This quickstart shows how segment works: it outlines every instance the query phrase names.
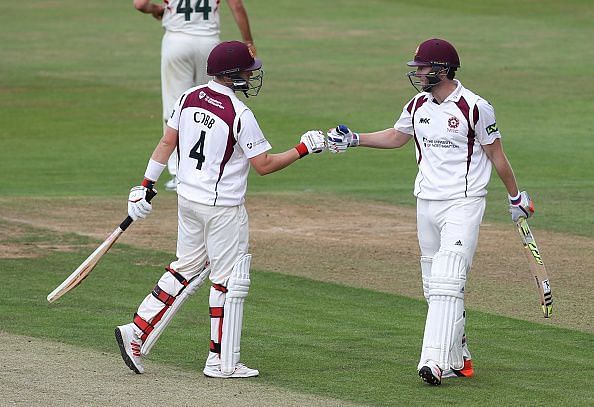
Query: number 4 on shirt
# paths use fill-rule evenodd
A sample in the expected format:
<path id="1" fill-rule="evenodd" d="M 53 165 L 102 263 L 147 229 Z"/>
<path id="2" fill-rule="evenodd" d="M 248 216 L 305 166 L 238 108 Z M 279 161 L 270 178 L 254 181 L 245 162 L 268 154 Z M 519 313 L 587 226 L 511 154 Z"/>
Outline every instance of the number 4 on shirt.
<path id="1" fill-rule="evenodd" d="M 190 21 L 190 17 L 192 12 L 199 12 L 197 13 L 203 12 L 203 20 L 209 20 L 209 14 L 212 9 L 209 5 L 209 0 L 197 0 L 194 10 L 191 5 L 191 0 L 180 0 L 176 9 L 176 12 L 180 14 L 184 14 L 185 18 L 185 21 Z"/>
<path id="2" fill-rule="evenodd" d="M 200 134 L 200 138 L 190 151 L 189 157 L 197 160 L 196 169 L 201 170 L 202 164 L 205 160 L 205 157 L 203 153 L 205 137 L 206 133 L 203 129 Z"/>

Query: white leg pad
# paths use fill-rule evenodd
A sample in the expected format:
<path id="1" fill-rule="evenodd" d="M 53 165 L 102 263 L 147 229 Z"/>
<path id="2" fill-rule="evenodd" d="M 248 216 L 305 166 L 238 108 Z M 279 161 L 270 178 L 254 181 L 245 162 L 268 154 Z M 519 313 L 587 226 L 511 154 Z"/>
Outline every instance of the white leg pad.
<path id="1" fill-rule="evenodd" d="M 189 297 L 195 293 L 203 284 L 210 274 L 210 269 L 207 265 L 201 273 L 190 280 L 188 285 L 184 289 L 183 287 L 173 303 L 165 312 L 159 322 L 154 325 L 154 328 L 144 341 L 141 348 L 141 353 L 145 356 L 149 354 L 152 348 L 178 311 Z M 161 302 L 158 309 L 160 310 L 165 307 Z M 169 280 L 175 279 L 167 272 Z M 151 296 L 150 300 L 153 302 L 159 302 Z M 164 279 L 162 278 L 160 282 Z"/>
<path id="2" fill-rule="evenodd" d="M 463 359 L 472 359 L 472 357 L 470 353 L 468 348 L 467 339 L 465 335 L 465 333 L 463 333 L 462 338 L 462 339 Z"/>
<path id="3" fill-rule="evenodd" d="M 211 334 L 210 349 L 206 364 L 208 366 L 216 366 L 217 369 L 220 365 L 220 349 L 222 333 L 222 323 L 224 319 L 224 309 L 226 293 L 213 286 L 210 288 L 209 303 L 209 310 L 211 325 Z"/>
<path id="4" fill-rule="evenodd" d="M 429 280 L 431 276 L 431 270 L 433 261 L 433 257 L 427 256 L 420 256 L 420 262 L 422 275 L 423 293 L 425 298 L 429 303 Z"/>
<path id="5" fill-rule="evenodd" d="M 249 276 L 251 259 L 251 254 L 245 254 L 234 266 L 227 284 L 227 291 L 225 300 L 223 324 L 221 343 L 221 370 L 223 374 L 232 374 L 236 365 L 240 359 L 240 347 L 244 302 L 249 292 L 250 280 Z"/>
<path id="6" fill-rule="evenodd" d="M 440 251 L 434 256 L 429 283 L 429 307 L 427 315 L 423 344 L 419 368 L 423 366 L 429 359 L 436 362 L 442 370 L 463 368 L 463 360 L 462 337 L 464 330 L 464 290 L 468 265 L 466 259 L 458 253 L 447 251 Z"/>

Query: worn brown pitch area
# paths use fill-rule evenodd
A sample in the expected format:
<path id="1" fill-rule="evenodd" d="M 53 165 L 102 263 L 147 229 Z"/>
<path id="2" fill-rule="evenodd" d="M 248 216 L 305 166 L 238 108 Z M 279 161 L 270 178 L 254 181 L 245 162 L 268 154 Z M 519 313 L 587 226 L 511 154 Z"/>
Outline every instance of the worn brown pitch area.
<path id="1" fill-rule="evenodd" d="M 244 406 L 275 407 L 280 405 L 288 407 L 314 406 L 327 407 L 354 407 L 358 404 L 320 396 L 301 394 L 297 392 L 268 385 L 258 379 L 230 380 L 220 380 L 203 377 L 199 365 L 194 372 L 177 369 L 173 367 L 146 361 L 147 372 L 140 376 L 128 370 L 118 354 L 102 352 L 36 338 L 8 334 L 0 331 L 0 406 L 42 407 L 51 406 L 198 406 L 211 407 Z"/>
<path id="2" fill-rule="evenodd" d="M 246 205 L 250 216 L 252 268 L 288 274 L 418 298 L 422 299 L 414 209 L 371 202 L 349 201 L 333 196 L 320 196 L 309 194 L 251 194 Z M 467 308 L 594 333 L 594 302 L 586 300 L 594 290 L 593 263 L 589 254 L 594 252 L 594 239 L 538 230 L 534 232 L 550 276 L 555 304 L 553 318 L 546 320 L 542 317 L 537 296 L 515 227 L 510 223 L 482 225 L 479 245 L 466 291 Z M 81 198 L 37 199 L 0 198 L 0 218 L 10 222 L 13 229 L 19 222 L 62 232 L 73 232 L 103 240 L 126 215 L 126 198 L 119 199 Z M 171 252 L 171 257 L 163 259 L 163 266 L 172 260 L 175 254 L 176 224 L 176 196 L 162 191 L 155 200 L 153 212 L 149 218 L 130 227 L 120 240 L 124 243 Z M 25 249 L 13 247 L 3 253 L 26 253 Z"/>

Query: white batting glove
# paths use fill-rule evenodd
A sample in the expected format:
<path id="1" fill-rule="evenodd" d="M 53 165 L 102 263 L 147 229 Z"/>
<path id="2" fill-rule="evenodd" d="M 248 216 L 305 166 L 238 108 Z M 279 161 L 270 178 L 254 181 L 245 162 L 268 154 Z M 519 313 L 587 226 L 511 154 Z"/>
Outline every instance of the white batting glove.
<path id="1" fill-rule="evenodd" d="M 328 150 L 332 153 L 342 153 L 346 151 L 348 147 L 355 147 L 359 145 L 359 136 L 357 133 L 353 133 L 347 126 L 343 125 L 338 125 L 336 128 L 330 129 L 327 134 L 327 138 Z"/>
<path id="2" fill-rule="evenodd" d="M 147 217 L 150 213 L 152 209 L 152 205 L 146 200 L 146 194 L 148 190 L 145 186 L 134 186 L 130 191 L 128 202 L 128 215 L 135 221 L 138 219 L 143 219 Z"/>
<path id="3" fill-rule="evenodd" d="M 326 142 L 324 134 L 320 131 L 316 130 L 312 130 L 307 132 L 302 135 L 300 140 L 300 144 L 295 147 L 301 157 L 311 153 L 322 153 L 326 148 Z"/>
<path id="4" fill-rule="evenodd" d="M 512 197 L 508 195 L 510 205 L 509 210 L 513 222 L 517 223 L 520 218 L 524 218 L 527 219 L 533 215 L 534 211 L 534 204 L 530 197 L 526 191 L 521 191 L 516 197 Z"/>

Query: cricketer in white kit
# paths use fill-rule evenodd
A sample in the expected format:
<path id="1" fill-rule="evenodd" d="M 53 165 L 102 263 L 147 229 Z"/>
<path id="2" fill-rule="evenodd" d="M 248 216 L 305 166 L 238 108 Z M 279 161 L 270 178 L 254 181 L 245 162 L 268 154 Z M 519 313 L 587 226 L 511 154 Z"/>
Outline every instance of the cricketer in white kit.
<path id="1" fill-rule="evenodd" d="M 533 215 L 533 205 L 527 193 L 519 191 L 513 171 L 503 150 L 493 108 L 487 101 L 465 88 L 454 77 L 460 62 L 457 52 L 451 44 L 441 39 L 429 39 L 418 46 L 414 59 L 407 64 L 418 69 L 408 74 L 410 81 L 419 92 L 406 104 L 394 127 L 372 133 L 360 134 L 354 133 L 342 124 L 328 132 L 328 149 L 335 153 L 343 153 L 348 147 L 399 148 L 414 139 L 418 169 L 413 192 L 417 199 L 417 224 L 423 292 L 428 304 L 428 310 L 418 372 L 421 378 L 429 384 L 439 385 L 444 377 L 472 377 L 474 371 L 464 332 L 465 323 L 464 290 L 477 245 L 480 225 L 485 209 L 486 189 L 493 166 L 507 189 L 512 220 Z"/>
<path id="2" fill-rule="evenodd" d="M 190 88 L 179 97 L 167 124 L 168 128 L 149 161 L 142 185 L 132 188 L 129 198 L 129 214 L 134 220 L 146 217 L 153 207 L 146 200 L 146 194 L 158 179 L 172 150 L 177 147 L 180 155 L 178 178 L 178 222 L 177 259 L 170 264 L 153 290 L 140 305 L 131 323 L 117 327 L 115 333 L 123 359 L 130 369 L 137 373 L 144 372 L 142 361 L 144 345 L 172 315 L 168 311 L 186 290 L 196 291 L 195 281 L 204 281 L 208 275 L 212 284 L 209 296 L 209 311 L 211 319 L 211 337 L 209 351 L 203 372 L 206 376 L 224 378 L 257 376 L 259 372 L 240 363 L 240 343 L 244 302 L 250 287 L 249 269 L 251 256 L 248 252 L 248 216 L 244 204 L 250 165 L 262 176 L 285 168 L 307 154 L 323 152 L 326 147 L 324 133 L 317 131 L 310 131 L 304 134 L 296 147 L 282 153 L 268 154 L 271 147 L 261 130 L 252 112 L 234 93 L 238 91 L 254 96 L 259 92 L 262 82 L 261 61 L 253 56 L 245 44 L 237 41 L 219 43 L 211 52 L 208 59 L 208 73 L 215 78 L 207 84 Z"/>
<path id="3" fill-rule="evenodd" d="M 183 92 L 193 86 L 206 84 L 210 78 L 206 71 L 207 58 L 211 51 L 220 41 L 220 0 L 213 1 L 205 0 L 167 0 L 162 4 L 154 4 L 149 0 L 134 0 L 134 4 L 137 9 L 146 13 L 150 13 L 161 21 L 164 32 L 161 45 L 161 83 L 164 126 L 164 131 L 175 102 Z M 255 51 L 248 16 L 242 0 L 226 0 L 236 22 L 243 40 L 255 55 Z M 175 190 L 177 182 L 176 176 L 178 163 L 177 151 L 175 149 L 168 161 L 168 171 L 174 177 L 165 187 L 170 190 Z"/>

